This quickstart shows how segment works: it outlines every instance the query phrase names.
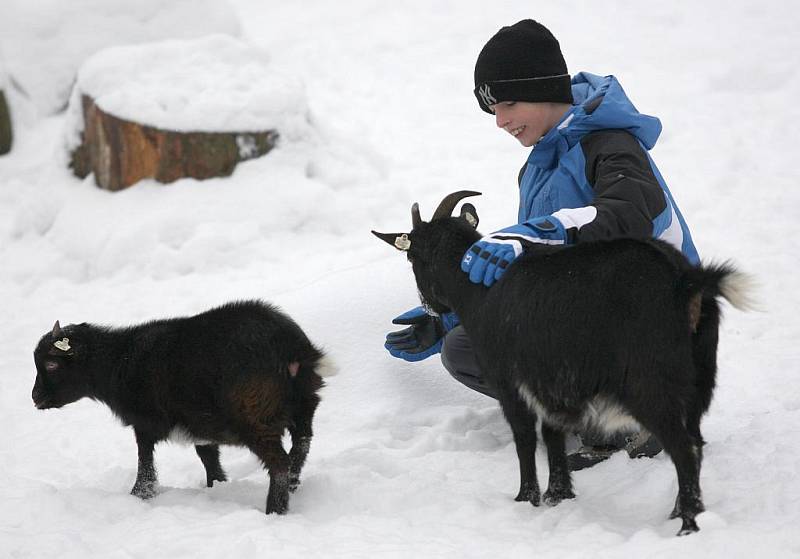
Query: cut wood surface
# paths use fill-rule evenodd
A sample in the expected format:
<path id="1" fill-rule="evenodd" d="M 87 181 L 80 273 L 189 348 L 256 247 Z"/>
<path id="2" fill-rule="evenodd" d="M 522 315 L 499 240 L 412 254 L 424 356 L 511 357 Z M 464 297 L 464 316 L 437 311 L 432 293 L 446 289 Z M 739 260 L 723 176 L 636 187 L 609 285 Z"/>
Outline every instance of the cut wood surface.
<path id="1" fill-rule="evenodd" d="M 8 153 L 10 151 L 12 143 L 12 132 L 10 112 L 3 90 L 0 90 L 0 155 Z"/>
<path id="2" fill-rule="evenodd" d="M 85 94 L 81 97 L 84 126 L 80 145 L 71 152 L 71 166 L 75 174 L 82 178 L 93 172 L 97 186 L 114 191 L 123 189 L 143 179 L 152 178 L 163 183 L 169 183 L 183 177 L 202 179 L 230 175 L 238 162 L 264 155 L 274 147 L 279 134 L 275 130 L 236 132 L 179 132 L 161 129 L 119 118 L 100 109 L 91 97 Z"/>

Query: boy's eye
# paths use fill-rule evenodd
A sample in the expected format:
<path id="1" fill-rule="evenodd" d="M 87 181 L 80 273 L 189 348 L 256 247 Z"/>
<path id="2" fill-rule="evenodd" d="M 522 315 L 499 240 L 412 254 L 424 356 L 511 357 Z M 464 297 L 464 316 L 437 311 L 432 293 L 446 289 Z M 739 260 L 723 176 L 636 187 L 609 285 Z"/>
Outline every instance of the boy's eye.
<path id="1" fill-rule="evenodd" d="M 59 368 L 59 366 L 57 362 L 53 361 L 46 361 L 45 364 L 45 369 L 48 371 L 53 371 Z"/>
<path id="2" fill-rule="evenodd" d="M 500 106 L 509 107 L 510 107 L 516 104 L 516 102 L 514 101 L 503 101 L 489 107 L 492 112 L 492 113 L 496 114 L 496 107 Z"/>

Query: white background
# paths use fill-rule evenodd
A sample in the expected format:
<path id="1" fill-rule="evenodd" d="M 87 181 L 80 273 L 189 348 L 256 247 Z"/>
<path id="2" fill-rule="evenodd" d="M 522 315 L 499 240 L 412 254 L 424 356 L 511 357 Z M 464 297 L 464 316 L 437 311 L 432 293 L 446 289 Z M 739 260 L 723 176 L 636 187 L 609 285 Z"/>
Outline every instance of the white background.
<path id="1" fill-rule="evenodd" d="M 268 2 L 236 0 L 228 10 L 221 3 L 72 1 L 31 3 L 3 0 L 0 12 L 0 77 L 11 100 L 16 136 L 13 152 L 0 158 L 0 557 L 616 557 L 784 557 L 800 555 L 800 490 L 796 478 L 800 463 L 800 323 L 797 160 L 800 85 L 796 71 L 800 39 L 795 27 L 800 11 L 792 1 L 758 2 L 425 2 Z M 726 307 L 719 353 L 719 387 L 702 429 L 707 443 L 701 480 L 707 511 L 699 516 L 700 533 L 676 539 L 680 520 L 667 520 L 678 486 L 668 457 L 633 461 L 622 454 L 573 476 L 579 498 L 550 509 L 512 501 L 518 487 L 517 459 L 509 430 L 495 402 L 452 381 L 436 358 L 412 365 L 391 358 L 381 346 L 392 317 L 417 304 L 411 271 L 404 258 L 368 233 L 408 229 L 411 202 L 419 201 L 424 219 L 446 193 L 467 187 L 485 192 L 476 202 L 485 233 L 516 222 L 516 175 L 528 152 L 480 111 L 471 92 L 474 58 L 498 27 L 528 17 L 540 20 L 558 36 L 570 70 L 616 75 L 640 111 L 661 117 L 665 129 L 653 154 L 692 230 L 703 260 L 731 260 L 758 279 L 763 312 L 744 314 Z M 335 359 L 342 371 L 325 387 L 307 467 L 286 517 L 263 515 L 268 480 L 255 457 L 242 448 L 224 448 L 222 460 L 231 481 L 206 490 L 203 467 L 191 448 L 162 443 L 155 453 L 163 492 L 147 503 L 128 495 L 137 471 L 134 437 L 104 406 L 86 399 L 60 410 L 36 411 L 29 395 L 36 374 L 30 352 L 55 320 L 119 325 L 196 313 L 228 300 L 259 297 L 282 306 Z M 66 100 L 61 73 L 40 68 L 76 68 L 95 48 L 124 40 L 198 36 L 213 31 L 232 33 L 266 50 L 274 71 L 296 76 L 305 86 L 295 105 L 308 111 L 308 126 L 264 158 L 241 164 L 231 178 L 162 184 L 146 181 L 114 195 L 70 175 L 64 145 L 71 132 L 66 115 L 52 111 Z M 28 99 L 7 84 L 7 73 L 28 90 Z M 546 483 L 546 459 L 539 450 L 539 482 Z"/>

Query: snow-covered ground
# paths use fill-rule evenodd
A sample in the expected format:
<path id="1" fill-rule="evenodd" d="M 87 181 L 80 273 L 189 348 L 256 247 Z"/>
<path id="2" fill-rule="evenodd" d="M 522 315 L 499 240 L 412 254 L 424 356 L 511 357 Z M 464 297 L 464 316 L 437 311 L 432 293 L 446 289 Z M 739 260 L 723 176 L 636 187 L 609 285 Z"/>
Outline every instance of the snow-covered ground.
<path id="1" fill-rule="evenodd" d="M 42 114 L 50 115 L 63 109 L 67 102 L 78 68 L 86 57 L 105 47 L 126 43 L 142 43 L 164 39 L 184 39 L 201 37 L 211 33 L 225 33 L 237 36 L 241 31 L 238 15 L 227 2 L 214 0 L 139 0 L 132 2 L 125 0 L 82 0 L 71 2 L 60 0 L 3 0 L 0 4 L 0 67 L 5 62 L 19 88 L 25 91 L 36 110 Z"/>
<path id="2" fill-rule="evenodd" d="M 796 2 L 588 2 L 368 1 L 283 3 L 234 0 L 232 23 L 223 8 L 206 15 L 182 3 L 146 2 L 144 11 L 183 5 L 188 23 L 207 20 L 265 49 L 276 69 L 302 80 L 310 116 L 308 133 L 288 139 L 266 157 L 241 164 L 231 178 L 204 181 L 182 180 L 167 186 L 148 181 L 114 195 L 73 177 L 66 168 L 64 113 L 51 116 L 10 89 L 17 141 L 11 154 L 0 158 L 0 288 L 3 304 L 0 351 L 0 557 L 583 557 L 588 556 L 777 557 L 800 556 L 800 443 L 800 294 L 800 231 L 795 216 L 800 197 L 797 161 L 800 80 L 793 70 L 800 48 Z M 409 226 L 412 201 L 428 216 L 444 194 L 466 187 L 485 192 L 476 202 L 486 232 L 516 221 L 516 173 L 528 153 L 480 111 L 471 92 L 473 62 L 484 42 L 500 27 L 528 16 L 541 20 L 559 37 L 570 70 L 616 75 L 641 111 L 661 117 L 665 129 L 653 154 L 689 222 L 704 260 L 729 259 L 758 277 L 763 313 L 743 314 L 728 308 L 721 333 L 719 387 L 703 426 L 707 443 L 701 481 L 708 511 L 697 518 L 702 531 L 688 538 L 674 538 L 680 521 L 667 519 L 678 485 L 668 457 L 633 461 L 622 455 L 574 476 L 579 498 L 552 508 L 516 503 L 517 462 L 511 435 L 496 403 L 453 382 L 435 358 L 414 365 L 392 359 L 381 346 L 391 318 L 417 303 L 407 261 L 368 233 L 371 228 L 395 231 Z M 163 492 L 147 503 L 128 495 L 137 470 L 134 437 L 100 404 L 84 400 L 61 410 L 36 411 L 30 398 L 35 372 L 30 352 L 54 321 L 123 324 L 198 312 L 228 300 L 263 297 L 287 310 L 337 361 L 342 371 L 325 387 L 305 476 L 284 517 L 263 515 L 268 480 L 256 458 L 244 449 L 224 448 L 222 460 L 231 481 L 206 490 L 202 466 L 191 448 L 163 443 L 155 453 Z M 0 4 L 0 67 L 13 73 L 44 37 L 59 37 L 40 55 L 50 67 L 66 68 L 75 52 L 93 53 L 98 38 L 77 25 L 98 16 L 94 0 L 47 4 L 69 6 L 69 18 L 48 14 L 47 29 L 29 32 L 5 11 L 23 2 Z M 148 22 L 136 13 L 126 18 L 103 17 L 102 37 L 151 37 L 113 29 L 121 21 Z M 540 481 L 546 480 L 546 459 L 538 453 Z M 181 17 L 171 16 L 177 38 L 182 38 Z M 168 37 L 162 22 L 155 37 Z"/>

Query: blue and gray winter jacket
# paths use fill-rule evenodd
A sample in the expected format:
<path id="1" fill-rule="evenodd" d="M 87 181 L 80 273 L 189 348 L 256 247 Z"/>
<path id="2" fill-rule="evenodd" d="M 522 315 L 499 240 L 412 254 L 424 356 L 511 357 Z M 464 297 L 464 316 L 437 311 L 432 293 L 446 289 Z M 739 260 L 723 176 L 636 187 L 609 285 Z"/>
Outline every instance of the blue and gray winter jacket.
<path id="1" fill-rule="evenodd" d="M 699 258 L 687 226 L 660 173 L 648 153 L 660 135 L 661 124 L 658 118 L 638 113 L 614 76 L 602 77 L 587 73 L 578 73 L 572 80 L 574 107 L 533 148 L 519 176 L 520 196 L 519 223 L 527 225 L 543 243 L 565 244 L 622 237 L 659 238 L 675 246 L 693 263 L 699 263 Z"/>

